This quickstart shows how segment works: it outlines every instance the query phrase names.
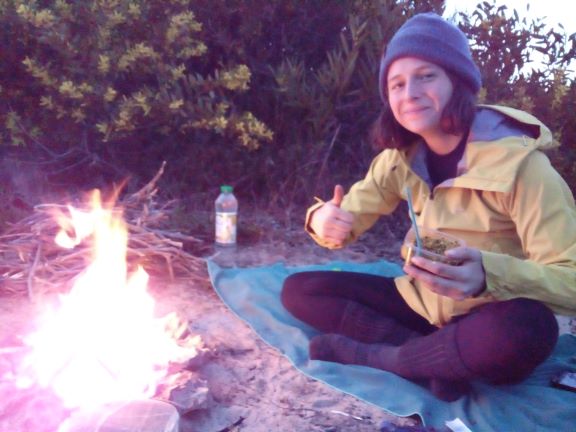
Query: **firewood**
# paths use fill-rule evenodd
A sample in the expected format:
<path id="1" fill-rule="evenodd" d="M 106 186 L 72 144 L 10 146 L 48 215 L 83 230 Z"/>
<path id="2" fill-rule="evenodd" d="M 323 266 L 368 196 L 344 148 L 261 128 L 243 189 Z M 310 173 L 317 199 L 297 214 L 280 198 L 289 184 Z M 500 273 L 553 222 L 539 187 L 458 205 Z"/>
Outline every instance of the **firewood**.
<path id="1" fill-rule="evenodd" d="M 65 249 L 55 244 L 54 239 L 60 228 L 54 216 L 56 212 L 67 212 L 67 206 L 61 203 L 45 203 L 35 207 L 32 214 L 20 221 L 11 225 L 0 237 L 0 295 L 26 295 L 32 300 L 38 296 L 69 291 L 74 280 L 90 264 L 91 254 L 90 241 L 85 240 L 73 249 Z M 164 162 L 159 171 L 149 183 L 135 193 L 127 196 L 114 204 L 113 211 L 122 212 L 128 231 L 127 263 L 130 269 L 140 264 L 145 271 L 154 276 L 203 280 L 207 278 L 203 259 L 195 256 L 184 250 L 184 244 L 199 244 L 203 242 L 192 236 L 166 229 L 163 224 L 168 218 L 173 202 L 160 203 L 156 197 L 158 191 L 156 184 L 164 170 Z"/>

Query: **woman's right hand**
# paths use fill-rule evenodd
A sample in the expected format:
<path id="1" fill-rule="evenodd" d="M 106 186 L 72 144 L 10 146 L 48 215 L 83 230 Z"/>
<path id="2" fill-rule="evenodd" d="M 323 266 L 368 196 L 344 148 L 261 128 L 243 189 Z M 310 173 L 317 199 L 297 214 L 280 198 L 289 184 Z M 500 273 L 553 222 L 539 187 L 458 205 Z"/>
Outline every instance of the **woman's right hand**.
<path id="1" fill-rule="evenodd" d="M 352 214 L 340 208 L 340 205 L 344 196 L 344 188 L 340 185 L 336 185 L 334 189 L 334 197 L 312 213 L 309 225 L 316 235 L 333 246 L 336 247 L 342 247 L 344 242 L 351 232 L 354 218 Z"/>

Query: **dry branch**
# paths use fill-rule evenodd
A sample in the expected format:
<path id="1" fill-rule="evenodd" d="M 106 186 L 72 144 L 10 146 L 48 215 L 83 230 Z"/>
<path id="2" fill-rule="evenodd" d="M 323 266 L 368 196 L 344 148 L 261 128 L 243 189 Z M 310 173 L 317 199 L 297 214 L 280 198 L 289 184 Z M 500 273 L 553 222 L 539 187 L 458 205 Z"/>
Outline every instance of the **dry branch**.
<path id="1" fill-rule="evenodd" d="M 89 241 L 84 241 L 73 249 L 63 249 L 53 241 L 60 228 L 54 216 L 55 212 L 66 212 L 66 206 L 59 204 L 43 204 L 35 207 L 34 212 L 26 218 L 12 225 L 0 237 L 0 295 L 27 295 L 32 299 L 35 295 L 67 291 L 75 279 L 87 266 L 91 259 L 92 252 Z M 183 248 L 184 243 L 197 243 L 202 242 L 194 237 L 162 228 L 162 223 L 168 218 L 172 201 L 160 205 L 155 199 L 157 191 L 156 183 L 163 173 L 165 162 L 150 182 L 137 192 L 126 197 L 116 204 L 114 210 L 122 211 L 128 228 L 129 237 L 127 255 L 128 265 L 132 268 L 140 264 L 150 275 L 188 278 L 206 280 L 203 260 L 188 253 Z"/>

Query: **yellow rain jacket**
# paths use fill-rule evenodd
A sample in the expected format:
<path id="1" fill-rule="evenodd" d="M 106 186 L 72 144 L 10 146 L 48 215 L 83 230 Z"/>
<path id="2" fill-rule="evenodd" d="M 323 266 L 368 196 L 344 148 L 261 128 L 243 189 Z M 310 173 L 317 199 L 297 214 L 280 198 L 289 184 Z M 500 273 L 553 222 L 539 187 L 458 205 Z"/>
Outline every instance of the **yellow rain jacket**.
<path id="1" fill-rule="evenodd" d="M 557 313 L 576 316 L 576 209 L 573 197 L 566 183 L 551 165 L 543 150 L 556 146 L 550 130 L 534 117 L 524 112 L 505 107 L 480 106 L 470 132 L 464 154 L 458 164 L 456 178 L 447 180 L 431 189 L 425 161 L 425 144 L 421 141 L 404 150 L 386 149 L 374 159 L 364 179 L 356 183 L 345 196 L 341 207 L 355 216 L 349 243 L 371 227 L 379 217 L 393 212 L 401 200 L 406 200 L 404 188 L 410 186 L 418 225 L 440 230 L 464 240 L 467 245 L 481 250 L 486 279 L 486 290 L 480 296 L 460 301 L 436 294 L 406 275 L 395 279 L 398 290 L 409 305 L 432 324 L 439 326 L 483 303 L 520 297 L 540 300 Z M 331 247 L 308 229 L 310 214 L 323 203 L 319 203 L 307 210 L 306 229 L 321 246 Z"/>

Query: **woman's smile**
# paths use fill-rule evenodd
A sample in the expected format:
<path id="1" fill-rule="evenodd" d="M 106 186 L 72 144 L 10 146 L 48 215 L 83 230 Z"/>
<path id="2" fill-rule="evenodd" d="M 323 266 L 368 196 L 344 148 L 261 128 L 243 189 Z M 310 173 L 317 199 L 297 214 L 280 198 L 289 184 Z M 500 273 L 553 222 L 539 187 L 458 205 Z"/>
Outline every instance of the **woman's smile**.
<path id="1" fill-rule="evenodd" d="M 406 115 L 419 115 L 425 111 L 428 110 L 428 107 L 415 107 L 413 108 L 408 108 L 403 111 L 403 114 Z"/>
<path id="2" fill-rule="evenodd" d="M 441 126 L 442 113 L 452 95 L 453 87 L 451 80 L 442 68 L 432 63 L 413 57 L 404 57 L 393 62 L 389 70 L 387 83 L 388 99 L 391 109 L 397 121 L 406 129 L 421 136 L 426 140 L 443 134 Z"/>

